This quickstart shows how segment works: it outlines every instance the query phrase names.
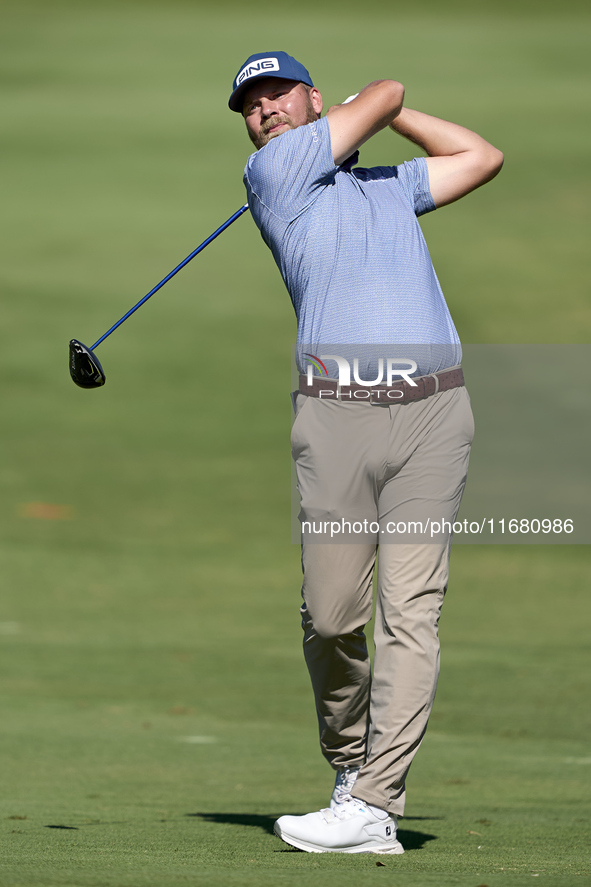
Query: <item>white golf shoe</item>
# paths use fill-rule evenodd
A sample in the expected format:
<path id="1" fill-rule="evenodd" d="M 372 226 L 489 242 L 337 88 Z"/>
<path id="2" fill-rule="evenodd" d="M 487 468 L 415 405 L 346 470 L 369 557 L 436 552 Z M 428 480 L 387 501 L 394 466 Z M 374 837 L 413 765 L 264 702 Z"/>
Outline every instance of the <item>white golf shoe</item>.
<path id="1" fill-rule="evenodd" d="M 284 816 L 277 820 L 274 826 L 274 833 L 287 843 L 303 851 L 319 853 L 326 852 L 353 853 L 402 854 L 405 850 L 397 839 L 397 819 L 383 811 L 384 818 L 380 818 L 364 801 L 350 797 L 343 802 L 332 807 L 302 816 Z"/>
<path id="2" fill-rule="evenodd" d="M 331 809 L 349 798 L 359 772 L 360 767 L 349 767 L 345 766 L 336 770 L 336 777 L 333 791 L 330 802 Z"/>

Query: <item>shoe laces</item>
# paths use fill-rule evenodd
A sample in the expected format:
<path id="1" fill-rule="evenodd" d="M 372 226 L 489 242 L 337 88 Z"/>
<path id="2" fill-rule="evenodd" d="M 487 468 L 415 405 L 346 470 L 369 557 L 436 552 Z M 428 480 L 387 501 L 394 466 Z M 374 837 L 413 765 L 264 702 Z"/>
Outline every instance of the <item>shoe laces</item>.
<path id="1" fill-rule="evenodd" d="M 370 810 L 365 802 L 349 795 L 345 800 L 336 804 L 331 808 L 326 808 L 320 811 L 328 823 L 337 819 L 343 821 L 360 814 L 369 814 Z"/>
<path id="2" fill-rule="evenodd" d="M 336 803 L 339 804 L 350 798 L 350 793 L 355 783 L 359 772 L 359 768 L 345 767 L 338 769 L 333 794 Z"/>

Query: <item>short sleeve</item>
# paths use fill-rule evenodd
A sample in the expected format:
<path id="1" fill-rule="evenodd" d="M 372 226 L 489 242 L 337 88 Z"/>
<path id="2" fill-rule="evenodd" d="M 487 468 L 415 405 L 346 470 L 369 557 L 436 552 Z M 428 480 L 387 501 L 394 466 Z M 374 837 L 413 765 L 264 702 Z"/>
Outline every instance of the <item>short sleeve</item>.
<path id="1" fill-rule="evenodd" d="M 428 168 L 425 158 L 421 157 L 403 163 L 397 167 L 397 179 L 414 208 L 415 215 L 420 216 L 436 209 L 430 190 Z"/>
<path id="2" fill-rule="evenodd" d="M 253 200 L 259 202 L 270 212 L 285 222 L 289 222 L 298 216 L 320 193 L 333 180 L 337 170 L 333 160 L 329 126 L 326 117 L 312 123 L 290 130 L 271 140 L 257 152 L 249 157 L 245 170 L 244 180 L 250 204 Z"/>

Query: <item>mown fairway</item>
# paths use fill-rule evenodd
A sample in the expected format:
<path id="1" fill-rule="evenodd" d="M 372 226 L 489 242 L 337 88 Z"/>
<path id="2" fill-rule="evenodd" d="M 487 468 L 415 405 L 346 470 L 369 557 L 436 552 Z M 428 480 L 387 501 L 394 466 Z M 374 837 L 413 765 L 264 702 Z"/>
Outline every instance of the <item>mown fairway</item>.
<path id="1" fill-rule="evenodd" d="M 315 855 L 292 852 L 271 834 L 276 815 L 314 810 L 327 803 L 333 777 L 318 753 L 312 697 L 300 649 L 298 547 L 290 544 L 289 378 L 295 323 L 280 277 L 249 216 L 242 218 L 97 351 L 109 378 L 104 390 L 85 392 L 73 386 L 67 371 L 67 342 L 72 336 L 90 344 L 243 202 L 242 169 L 250 148 L 240 119 L 226 108 L 232 77 L 250 52 L 280 47 L 303 59 L 322 90 L 327 108 L 381 75 L 404 81 L 409 105 L 471 126 L 505 150 L 506 167 L 493 185 L 423 220 L 430 248 L 462 339 L 474 343 L 591 342 L 591 308 L 586 280 L 589 192 L 588 19 L 578 5 L 489 3 L 480 15 L 470 5 L 388 4 L 204 5 L 194 2 L 11 2 L 0 2 L 3 136 L 1 556 L 2 754 L 0 886 L 117 887 L 196 885 L 430 885 L 582 885 L 590 882 L 589 546 L 455 546 L 451 583 L 442 623 L 443 673 L 429 734 L 409 778 L 407 817 L 400 823 L 404 857 Z M 414 157 L 413 147 L 384 132 L 361 152 L 365 166 Z M 248 380 L 261 371 L 267 380 L 265 397 L 248 391 Z"/>

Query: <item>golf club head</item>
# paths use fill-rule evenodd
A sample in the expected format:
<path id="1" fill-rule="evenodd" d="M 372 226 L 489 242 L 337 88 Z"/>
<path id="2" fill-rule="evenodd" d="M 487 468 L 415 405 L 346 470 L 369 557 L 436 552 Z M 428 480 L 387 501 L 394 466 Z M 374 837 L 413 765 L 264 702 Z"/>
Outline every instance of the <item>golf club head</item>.
<path id="1" fill-rule="evenodd" d="M 69 344 L 69 365 L 71 377 L 75 384 L 82 388 L 88 389 L 101 387 L 105 384 L 106 378 L 100 363 L 92 351 L 83 344 L 77 340 L 72 339 Z"/>

